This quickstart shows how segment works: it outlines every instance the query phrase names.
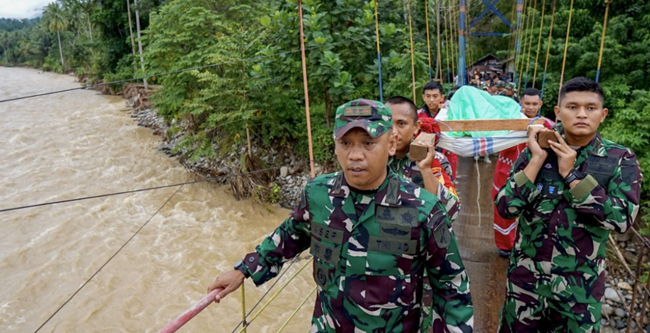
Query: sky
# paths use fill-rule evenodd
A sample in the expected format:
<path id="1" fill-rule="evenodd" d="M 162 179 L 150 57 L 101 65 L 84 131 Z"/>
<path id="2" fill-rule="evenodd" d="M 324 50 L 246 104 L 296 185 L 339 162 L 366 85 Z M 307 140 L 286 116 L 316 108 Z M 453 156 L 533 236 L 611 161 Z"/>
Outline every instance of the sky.
<path id="1" fill-rule="evenodd" d="M 52 2 L 56 2 L 53 0 L 0 0 L 0 18 L 13 18 L 17 19 L 28 18 L 33 18 L 41 15 L 43 7 Z"/>

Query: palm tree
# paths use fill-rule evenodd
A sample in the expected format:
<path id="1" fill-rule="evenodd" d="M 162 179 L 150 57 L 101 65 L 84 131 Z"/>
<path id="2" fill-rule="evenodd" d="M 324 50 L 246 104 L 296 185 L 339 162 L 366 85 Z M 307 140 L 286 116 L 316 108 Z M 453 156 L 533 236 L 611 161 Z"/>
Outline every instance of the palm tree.
<path id="1" fill-rule="evenodd" d="M 54 2 L 47 5 L 44 9 L 43 18 L 43 22 L 49 31 L 57 33 L 58 43 L 60 54 L 62 69 L 64 69 L 64 61 L 62 53 L 61 43 L 60 36 L 60 31 L 66 29 L 68 25 L 68 20 L 65 15 L 62 8 L 59 6 L 58 2 Z"/>

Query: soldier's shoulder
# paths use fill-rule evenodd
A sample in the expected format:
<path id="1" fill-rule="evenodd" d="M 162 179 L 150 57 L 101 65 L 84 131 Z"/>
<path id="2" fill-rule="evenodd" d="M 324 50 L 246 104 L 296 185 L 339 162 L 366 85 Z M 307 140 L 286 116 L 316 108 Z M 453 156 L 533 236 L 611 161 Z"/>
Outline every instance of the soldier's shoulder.
<path id="1" fill-rule="evenodd" d="M 403 204 L 409 206 L 414 206 L 421 207 L 426 210 L 427 209 L 431 209 L 438 201 L 437 197 L 418 185 L 410 181 L 400 178 L 401 186 L 400 188 L 402 193 L 401 194 Z"/>
<path id="2" fill-rule="evenodd" d="M 314 178 L 309 180 L 305 186 L 305 190 L 309 191 L 311 193 L 315 191 L 322 190 L 328 190 L 333 187 L 339 175 L 339 171 L 334 173 L 319 175 Z"/>
<path id="3" fill-rule="evenodd" d="M 607 139 L 601 137 L 601 138 L 603 145 L 608 152 L 616 150 L 623 151 L 630 151 L 628 148 L 623 145 L 617 143 Z"/>

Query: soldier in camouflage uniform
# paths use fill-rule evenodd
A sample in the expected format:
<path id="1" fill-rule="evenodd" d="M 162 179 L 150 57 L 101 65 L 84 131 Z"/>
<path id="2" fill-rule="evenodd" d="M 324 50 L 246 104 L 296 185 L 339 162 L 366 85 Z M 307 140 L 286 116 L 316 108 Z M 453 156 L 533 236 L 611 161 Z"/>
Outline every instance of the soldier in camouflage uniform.
<path id="1" fill-rule="evenodd" d="M 409 159 L 409 151 L 411 142 L 415 139 L 420 127 L 421 122 L 417 116 L 417 107 L 410 99 L 400 96 L 396 96 L 388 99 L 384 104 L 392 110 L 393 124 L 393 131 L 397 133 L 397 142 L 396 153 L 389 158 L 388 164 L 392 171 L 407 180 L 413 182 L 436 196 L 445 206 L 451 222 L 454 222 L 458 214 L 460 206 L 455 186 L 451 179 L 451 167 L 446 157 L 435 149 L 435 143 L 430 144 L 434 149 L 430 149 L 427 158 L 418 162 Z M 420 169 L 429 169 L 430 173 L 421 173 Z"/>
<path id="2" fill-rule="evenodd" d="M 518 94 L 516 92 L 515 84 L 511 82 L 510 82 L 505 85 L 505 88 L 500 95 L 512 98 L 514 100 L 519 103 L 520 102 Z"/>
<path id="3" fill-rule="evenodd" d="M 518 218 L 518 231 L 507 274 L 506 301 L 501 313 L 500 332 L 599 332 L 602 302 L 605 286 L 605 268 L 606 244 L 610 230 L 621 234 L 631 226 L 638 211 L 642 178 L 636 156 L 629 149 L 600 137 L 597 130 L 609 111 L 603 108 L 603 90 L 595 81 L 584 78 L 573 78 L 561 88 L 560 105 L 555 107 L 556 116 L 563 124 L 555 134 L 558 142 L 548 141 L 552 149 L 541 149 L 536 140 L 536 134 L 549 129 L 533 129 L 530 134 L 527 148 L 521 153 L 512 167 L 508 181 L 495 198 L 498 211 L 505 218 Z"/>
<path id="4" fill-rule="evenodd" d="M 236 265 L 236 269 L 218 277 L 208 290 L 223 289 L 215 298 L 217 302 L 242 284 L 245 277 L 250 276 L 257 286 L 277 276 L 284 263 L 308 248 L 314 257 L 313 274 L 318 290 L 310 332 L 420 332 L 422 287 L 424 271 L 431 277 L 436 314 L 433 325 L 434 332 L 472 332 L 473 312 L 468 280 L 445 208 L 436 197 L 412 183 L 403 180 L 387 168 L 388 155 L 395 152 L 396 139 L 392 132 L 391 111 L 381 103 L 368 100 L 355 100 L 339 107 L 336 114 L 334 133 L 336 154 L 343 171 L 316 177 L 305 186 L 299 204 L 282 224 L 252 252 Z"/>
<path id="5" fill-rule="evenodd" d="M 435 150 L 435 144 L 429 144 L 429 153 L 425 159 L 417 162 L 410 159 L 409 154 L 410 145 L 419 129 L 421 122 L 418 118 L 416 105 L 408 98 L 401 96 L 396 96 L 388 99 L 384 104 L 392 110 L 393 124 L 393 131 L 397 133 L 397 144 L 395 154 L 389 158 L 388 165 L 390 169 L 401 177 L 416 184 L 437 196 L 439 200 L 446 208 L 451 224 L 455 221 L 459 211 L 460 204 L 455 187 L 450 177 L 451 173 L 451 168 L 445 156 L 441 153 Z M 423 287 L 422 309 L 423 328 L 430 327 L 433 319 L 433 291 L 430 286 L 428 276 L 425 276 Z M 430 172 L 421 172 L 420 170 L 430 170 Z"/>
<path id="6" fill-rule="evenodd" d="M 501 95 L 505 94 L 504 90 L 505 90 L 506 83 L 504 81 L 500 81 L 495 84 L 497 91 L 496 95 Z"/>

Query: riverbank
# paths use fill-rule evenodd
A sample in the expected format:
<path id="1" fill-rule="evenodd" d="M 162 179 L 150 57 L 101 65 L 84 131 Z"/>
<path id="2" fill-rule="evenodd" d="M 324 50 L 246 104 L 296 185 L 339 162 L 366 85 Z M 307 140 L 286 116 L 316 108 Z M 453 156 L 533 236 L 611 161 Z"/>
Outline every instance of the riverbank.
<path id="1" fill-rule="evenodd" d="M 154 134 L 160 136 L 162 142 L 156 149 L 177 160 L 191 172 L 204 177 L 211 177 L 221 184 L 229 184 L 236 198 L 253 197 L 262 203 L 276 204 L 281 207 L 291 209 L 298 202 L 301 190 L 306 184 L 310 177 L 309 172 L 309 166 L 290 149 L 274 148 L 263 149 L 260 140 L 254 136 L 251 140 L 251 158 L 245 158 L 247 154 L 247 145 L 241 145 L 227 152 L 215 151 L 218 157 L 210 159 L 202 158 L 195 161 L 189 159 L 182 145 L 184 133 L 180 131 L 172 133 L 171 129 L 152 107 L 148 94 L 136 85 L 130 85 L 117 94 L 125 98 L 131 110 L 131 117 L 141 126 L 152 129 Z M 250 171 L 250 159 L 254 159 L 258 167 Z M 320 175 L 322 167 L 316 163 L 315 170 Z"/>

